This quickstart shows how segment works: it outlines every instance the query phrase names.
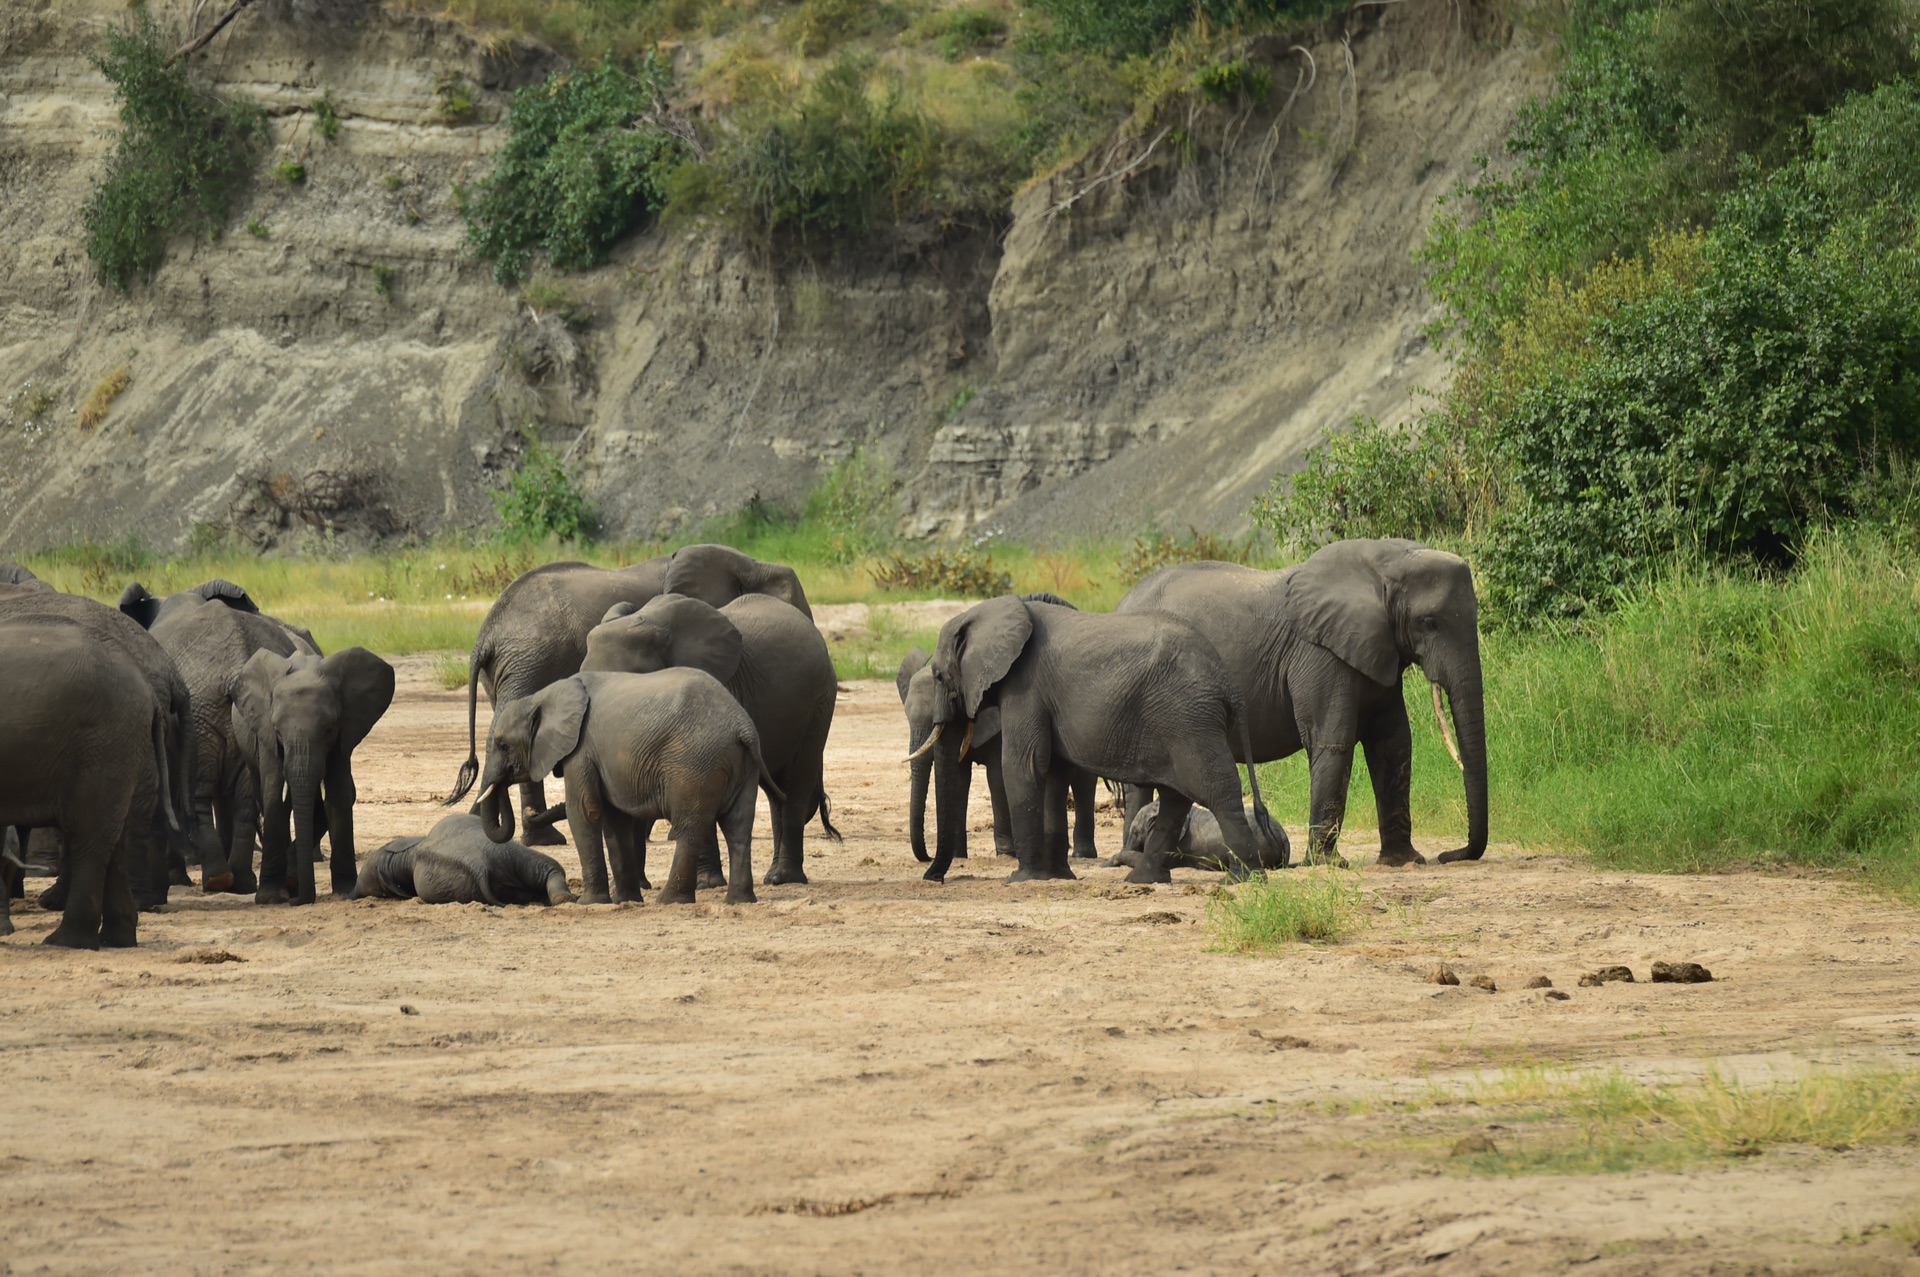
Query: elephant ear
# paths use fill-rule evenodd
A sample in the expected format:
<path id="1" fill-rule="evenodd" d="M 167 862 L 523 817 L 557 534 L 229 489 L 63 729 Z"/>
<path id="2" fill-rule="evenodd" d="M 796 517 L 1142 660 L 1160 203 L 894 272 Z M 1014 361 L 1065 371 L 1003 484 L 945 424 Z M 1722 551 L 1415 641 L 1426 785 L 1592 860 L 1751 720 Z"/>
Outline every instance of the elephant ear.
<path id="1" fill-rule="evenodd" d="M 1390 583 L 1381 575 L 1382 549 L 1410 543 L 1353 540 L 1335 543 L 1319 550 L 1289 574 L 1285 593 L 1286 609 L 1298 634 L 1328 651 L 1378 684 L 1391 687 L 1398 680 L 1402 666 L 1391 610 Z"/>
<path id="2" fill-rule="evenodd" d="M 271 618 L 298 641 L 307 651 L 316 656 L 324 656 L 323 651 L 308 629 L 275 618 Z"/>
<path id="3" fill-rule="evenodd" d="M 339 743 L 343 753 L 350 754 L 362 742 L 390 706 L 395 692 L 395 672 L 390 664 L 362 647 L 351 647 L 320 660 L 318 668 L 339 696 L 341 710 Z"/>
<path id="4" fill-rule="evenodd" d="M 669 661 L 672 666 L 704 670 L 725 685 L 736 674 L 744 657 L 744 639 L 731 620 L 718 609 L 697 600 L 679 598 L 670 594 L 651 600 L 642 611 L 648 613 L 660 612 L 670 634 Z"/>
<path id="5" fill-rule="evenodd" d="M 536 707 L 533 719 L 530 767 L 532 778 L 537 781 L 556 771 L 577 748 L 580 742 L 589 706 L 589 698 L 584 684 L 576 677 L 561 680 L 535 695 Z"/>
<path id="6" fill-rule="evenodd" d="M 916 645 L 906 655 L 903 659 L 896 677 L 896 687 L 902 703 L 906 702 L 913 678 L 931 659 L 930 655 Z"/>
<path id="7" fill-rule="evenodd" d="M 602 618 L 600 624 L 605 624 L 631 615 L 640 610 L 640 605 L 630 601 L 621 601 L 609 608 Z"/>
<path id="8" fill-rule="evenodd" d="M 118 602 L 118 609 L 144 627 L 150 629 L 158 614 L 161 601 L 150 594 L 141 583 L 133 582 L 125 588 Z"/>
<path id="9" fill-rule="evenodd" d="M 760 579 L 752 588 L 752 592 L 767 595 L 786 603 L 812 620 L 812 613 L 798 574 L 790 567 L 781 564 L 761 563 Z"/>
<path id="10" fill-rule="evenodd" d="M 703 544 L 684 547 L 673 554 L 667 568 L 663 592 L 700 600 L 714 607 L 722 606 L 748 591 L 749 585 L 743 578 L 754 562 L 749 556 L 728 546 Z"/>
<path id="11" fill-rule="evenodd" d="M 973 731 L 969 748 L 970 752 L 990 743 L 999 735 L 1001 728 L 1001 716 L 998 704 L 983 706 L 973 720 Z"/>
<path id="12" fill-rule="evenodd" d="M 259 608 L 241 586 L 227 580 L 215 578 L 194 587 L 188 593 L 196 595 L 206 601 L 221 603 L 237 611 L 258 614 Z"/>
<path id="13" fill-rule="evenodd" d="M 276 741 L 271 716 L 273 689 L 289 669 L 289 658 L 265 649 L 255 652 L 237 674 L 231 686 L 232 722 L 237 742 L 245 755 L 256 760 L 266 759 Z"/>
<path id="14" fill-rule="evenodd" d="M 1025 648 L 1032 631 L 1032 620 L 1024 602 L 1009 594 L 977 605 L 944 625 L 932 664 L 936 674 L 946 688 L 960 696 L 967 718 L 976 719 L 985 696 L 1006 675 Z"/>

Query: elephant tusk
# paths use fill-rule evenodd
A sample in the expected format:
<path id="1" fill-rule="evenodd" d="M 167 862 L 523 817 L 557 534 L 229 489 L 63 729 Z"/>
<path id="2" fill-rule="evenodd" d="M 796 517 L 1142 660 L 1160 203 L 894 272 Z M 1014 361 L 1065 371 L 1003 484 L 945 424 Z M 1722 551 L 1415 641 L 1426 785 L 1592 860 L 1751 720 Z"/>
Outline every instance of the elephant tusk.
<path id="1" fill-rule="evenodd" d="M 967 723 L 966 730 L 959 747 L 959 757 L 964 760 L 968 755 L 974 731 L 974 721 L 970 719 Z"/>
<path id="2" fill-rule="evenodd" d="M 908 755 L 904 761 L 909 762 L 916 761 L 930 751 L 940 738 L 944 730 L 944 722 L 936 725 L 925 742 L 917 749 Z"/>
<path id="3" fill-rule="evenodd" d="M 477 796 L 476 805 L 483 805 L 487 803 L 500 787 L 497 781 L 495 783 L 488 786 Z"/>
<path id="4" fill-rule="evenodd" d="M 1464 764 L 1443 711 L 1440 685 L 1436 682 L 1430 682 L 1434 715 L 1447 751 L 1460 770 L 1464 773 Z"/>

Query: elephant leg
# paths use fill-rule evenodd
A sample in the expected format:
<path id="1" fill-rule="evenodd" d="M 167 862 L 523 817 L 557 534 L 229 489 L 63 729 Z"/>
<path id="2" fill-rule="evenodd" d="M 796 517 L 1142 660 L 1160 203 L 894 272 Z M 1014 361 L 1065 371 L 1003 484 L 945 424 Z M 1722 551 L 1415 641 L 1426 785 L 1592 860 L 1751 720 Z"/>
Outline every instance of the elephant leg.
<path id="1" fill-rule="evenodd" d="M 540 827 L 535 826 L 532 818 L 547 809 L 543 781 L 520 785 L 520 794 L 523 817 L 522 827 L 524 844 L 534 846 L 552 846 L 565 845 L 565 840 L 558 831 L 557 824 Z"/>
<path id="2" fill-rule="evenodd" d="M 1414 848 L 1411 837 L 1410 786 L 1412 738 L 1404 700 L 1397 697 L 1376 716 L 1362 742 L 1375 799 L 1381 840 L 1379 864 L 1393 866 L 1425 863 L 1425 858 Z"/>
<path id="3" fill-rule="evenodd" d="M 330 853 L 329 858 L 333 894 L 340 898 L 351 897 L 357 878 L 356 853 L 353 824 L 353 810 L 358 794 L 351 772 L 349 759 L 343 755 L 329 760 L 324 792 Z"/>
<path id="4" fill-rule="evenodd" d="M 1072 855 L 1077 858 L 1097 858 L 1098 854 L 1095 839 L 1095 807 L 1099 780 L 1089 771 L 1076 767 L 1069 773 L 1069 783 L 1074 805 L 1073 842 Z"/>
<path id="5" fill-rule="evenodd" d="M 696 880 L 696 889 L 718 889 L 728 885 L 720 859 L 719 841 L 717 836 L 704 842 Z M 774 837 L 777 845 L 779 837 L 779 805 L 773 805 Z"/>
<path id="6" fill-rule="evenodd" d="M 756 789 L 753 784 L 742 785 L 728 810 L 721 814 L 719 829 L 726 839 L 729 855 L 730 882 L 726 899 L 728 904 L 756 903 L 751 858 Z M 790 790 L 786 806 L 803 822 L 810 816 L 806 806 L 795 800 Z"/>
<path id="7" fill-rule="evenodd" d="M 1056 763 L 1046 780 L 1046 804 L 1043 816 L 1043 826 L 1046 848 L 1046 862 L 1049 876 L 1056 879 L 1073 880 L 1075 876 L 1069 864 L 1069 836 L 1067 810 L 1069 788 L 1068 765 L 1056 759 Z"/>
<path id="8" fill-rule="evenodd" d="M 716 824 L 711 820 L 701 821 L 689 818 L 675 821 L 675 849 L 666 885 L 657 895 L 658 902 L 665 904 L 686 904 L 695 902 L 699 865 L 709 846 L 716 843 Z"/>
<path id="9" fill-rule="evenodd" d="M 100 939 L 101 948 L 132 948 L 137 946 L 137 921 L 139 906 L 128 871 L 129 863 L 135 855 L 147 855 L 144 835 L 129 828 L 108 862 L 103 882 L 103 912 Z"/>
<path id="10" fill-rule="evenodd" d="M 604 807 L 599 794 L 592 793 L 577 768 L 570 768 L 565 780 L 568 823 L 581 864 L 584 889 L 578 901 L 583 904 L 607 904 L 612 902 L 600 820 Z"/>
<path id="11" fill-rule="evenodd" d="M 260 886 L 254 868 L 259 812 L 253 787 L 244 775 L 237 783 L 224 787 L 210 802 L 210 815 L 202 817 L 202 828 L 214 830 L 220 846 L 228 848 L 228 863 L 234 875 L 228 891 L 236 894 L 256 893 Z"/>
<path id="12" fill-rule="evenodd" d="M 61 812 L 59 823 L 66 849 L 65 881 L 67 885 L 62 920 L 42 943 L 62 947 L 93 950 L 101 946 L 108 870 L 124 835 L 126 803 L 95 805 L 85 812 Z M 124 872 L 118 884 L 125 891 Z"/>
<path id="13" fill-rule="evenodd" d="M 601 824 L 612 869 L 612 899 L 615 903 L 643 901 L 638 879 L 639 875 L 638 857 L 634 846 L 637 822 L 625 812 L 609 808 L 603 811 Z"/>
<path id="14" fill-rule="evenodd" d="M 1012 826 L 1002 774 L 999 753 L 996 749 L 980 761 L 987 784 L 993 824 L 992 833 L 996 857 L 1014 858 Z M 956 856 L 963 858 L 967 855 L 964 842 Z"/>
<path id="15" fill-rule="evenodd" d="M 1344 867 L 1346 863 L 1337 848 L 1347 802 L 1352 762 L 1352 747 L 1321 747 L 1310 751 L 1310 820 L 1306 860 L 1308 864 L 1329 863 Z"/>
<path id="16" fill-rule="evenodd" d="M 765 885 L 807 884 L 804 864 L 806 826 L 823 802 L 824 777 L 820 756 L 804 752 L 777 779 L 786 796 L 784 804 L 769 800 L 774 845 L 771 862 L 764 879 Z"/>
<path id="17" fill-rule="evenodd" d="M 647 850 L 656 821 L 650 819 L 636 819 L 634 826 L 634 885 L 643 890 L 651 890 L 653 886 L 646 873 Z"/>
<path id="18" fill-rule="evenodd" d="M 1139 883 L 1171 882 L 1168 859 L 1176 849 L 1178 837 L 1193 806 L 1190 798 L 1163 785 L 1158 787 L 1160 807 L 1137 863 L 1125 881 Z"/>
<path id="19" fill-rule="evenodd" d="M 283 792 L 264 796 L 261 805 L 261 820 L 259 885 L 255 894 L 256 904 L 283 904 L 291 901 L 291 861 L 292 841 L 290 833 L 291 811 Z"/>
<path id="20" fill-rule="evenodd" d="M 1048 789 L 1052 760 L 1047 741 L 1035 741 L 1028 747 L 1003 728 L 1002 758 L 1022 759 L 1025 765 L 1001 768 L 1018 867 L 1009 882 L 1051 879 L 1047 835 Z"/>

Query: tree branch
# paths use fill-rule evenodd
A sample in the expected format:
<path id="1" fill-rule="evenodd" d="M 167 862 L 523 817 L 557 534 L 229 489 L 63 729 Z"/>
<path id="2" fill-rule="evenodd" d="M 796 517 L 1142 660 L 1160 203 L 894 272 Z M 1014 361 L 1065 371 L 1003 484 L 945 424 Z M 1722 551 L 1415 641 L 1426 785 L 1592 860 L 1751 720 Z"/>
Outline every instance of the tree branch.
<path id="1" fill-rule="evenodd" d="M 165 60 L 162 67 L 168 67 L 197 52 L 208 44 L 254 0 L 233 0 L 232 4 L 213 24 L 209 30 L 179 48 Z"/>

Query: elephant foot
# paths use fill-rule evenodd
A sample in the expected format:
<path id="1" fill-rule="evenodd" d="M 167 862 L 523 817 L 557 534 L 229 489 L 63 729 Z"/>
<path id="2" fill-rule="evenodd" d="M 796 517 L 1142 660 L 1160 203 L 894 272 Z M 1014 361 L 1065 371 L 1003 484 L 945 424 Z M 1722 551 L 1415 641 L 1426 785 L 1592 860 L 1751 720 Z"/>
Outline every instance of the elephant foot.
<path id="1" fill-rule="evenodd" d="M 1058 869 L 1042 868 L 1030 869 L 1023 867 L 1014 872 L 1007 880 L 1010 883 L 1031 881 L 1072 880 L 1076 877 L 1069 869 Z"/>
<path id="2" fill-rule="evenodd" d="M 1170 871 L 1163 868 L 1156 873 L 1153 869 L 1143 864 L 1135 866 L 1129 873 L 1124 881 L 1131 883 L 1168 883 L 1172 881 Z"/>
<path id="3" fill-rule="evenodd" d="M 0 937 L 8 936 L 13 934 L 15 929 L 9 917 L 0 916 Z"/>
<path id="4" fill-rule="evenodd" d="M 168 902 L 166 895 L 136 894 L 134 899 L 137 912 L 153 912 L 165 906 Z"/>
<path id="5" fill-rule="evenodd" d="M 691 904 L 695 902 L 695 889 L 683 887 L 677 888 L 670 882 L 667 886 L 658 893 L 656 898 L 659 903 L 671 905 L 680 904 Z"/>
<path id="6" fill-rule="evenodd" d="M 1460 848 L 1441 853 L 1437 858 L 1440 863 L 1454 863 L 1480 860 L 1483 854 L 1483 850 L 1476 850 L 1469 848 Z"/>
<path id="7" fill-rule="evenodd" d="M 175 864 L 170 866 L 168 881 L 170 886 L 190 886 L 194 885 L 192 880 L 188 873 L 184 864 Z"/>
<path id="8" fill-rule="evenodd" d="M 293 906 L 312 906 L 317 904 L 317 895 L 301 892 L 291 893 L 288 903 Z"/>
<path id="9" fill-rule="evenodd" d="M 639 878 L 637 886 L 642 890 L 654 890 L 654 885 L 646 875 L 642 874 Z"/>
<path id="10" fill-rule="evenodd" d="M 227 892 L 234 887 L 236 875 L 230 870 L 222 873 L 210 875 L 202 875 L 201 890 L 203 894 L 214 894 Z"/>
<path id="11" fill-rule="evenodd" d="M 997 843 L 995 849 L 995 858 L 1012 858 L 1017 859 L 1017 854 L 1010 843 L 1001 844 Z M 960 853 L 956 858 L 962 858 L 966 853 Z"/>
<path id="12" fill-rule="evenodd" d="M 765 885 L 771 886 L 793 884 L 805 885 L 809 881 L 802 868 L 797 865 L 786 865 L 776 862 L 769 870 L 764 880 Z"/>
<path id="13" fill-rule="evenodd" d="M 728 885 L 723 874 L 716 870 L 702 869 L 696 879 L 696 887 L 700 889 L 716 889 L 723 888 Z"/>
<path id="14" fill-rule="evenodd" d="M 923 880 L 939 883 L 944 883 L 946 869 L 935 867 L 930 867 L 923 875 Z"/>
<path id="15" fill-rule="evenodd" d="M 1395 867 L 1426 864 L 1426 858 L 1416 850 L 1408 849 L 1403 851 L 1389 852 L 1384 850 L 1378 855 L 1377 863 L 1382 866 Z"/>
<path id="16" fill-rule="evenodd" d="M 38 908 L 49 911 L 63 911 L 66 905 L 68 893 L 68 884 L 63 881 L 57 881 L 54 885 L 39 893 L 37 900 Z"/>
<path id="17" fill-rule="evenodd" d="M 290 897 L 288 891 L 283 887 L 262 887 L 256 890 L 254 897 L 256 904 L 270 905 L 288 904 Z"/>
<path id="18" fill-rule="evenodd" d="M 1098 859 L 1098 853 L 1096 849 L 1090 847 L 1083 850 L 1076 848 L 1072 853 L 1072 857 L 1078 859 Z"/>
<path id="19" fill-rule="evenodd" d="M 1316 855 L 1309 855 L 1305 860 L 1305 864 L 1312 866 L 1317 865 L 1330 866 L 1335 868 L 1346 869 L 1351 867 L 1347 859 L 1338 852 Z"/>
<path id="20" fill-rule="evenodd" d="M 51 946 L 82 950 L 98 950 L 101 946 L 101 936 L 96 932 L 88 932 L 63 922 L 41 942 Z"/>
<path id="21" fill-rule="evenodd" d="M 225 889 L 227 894 L 243 895 L 256 893 L 259 889 L 258 881 L 253 874 L 249 873 L 243 875 L 236 873 L 232 883 Z"/>
<path id="22" fill-rule="evenodd" d="M 578 903 L 585 905 L 609 905 L 613 903 L 610 895 L 604 891 L 595 891 L 589 890 L 582 892 L 577 899 Z"/>
<path id="23" fill-rule="evenodd" d="M 543 825 L 524 832 L 520 840 L 524 845 L 536 847 L 549 846 L 565 846 L 566 840 L 553 825 Z"/>
<path id="24" fill-rule="evenodd" d="M 100 947 L 104 949 L 129 949 L 137 947 L 136 930 L 132 925 L 118 926 L 108 925 L 103 927 L 100 937 Z"/>
<path id="25" fill-rule="evenodd" d="M 726 903 L 730 905 L 741 904 L 752 904 L 757 903 L 757 897 L 750 882 L 742 888 L 730 888 L 726 898 Z"/>

